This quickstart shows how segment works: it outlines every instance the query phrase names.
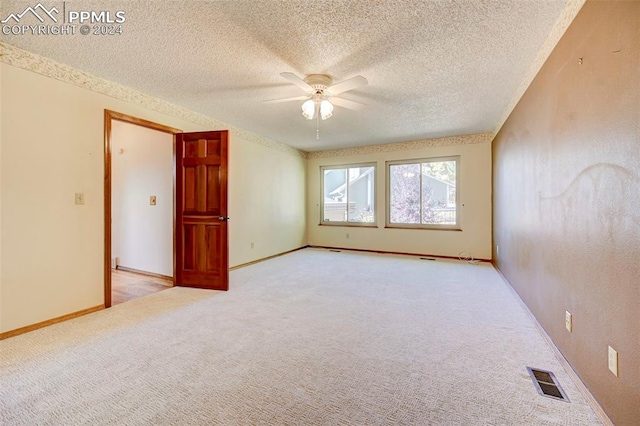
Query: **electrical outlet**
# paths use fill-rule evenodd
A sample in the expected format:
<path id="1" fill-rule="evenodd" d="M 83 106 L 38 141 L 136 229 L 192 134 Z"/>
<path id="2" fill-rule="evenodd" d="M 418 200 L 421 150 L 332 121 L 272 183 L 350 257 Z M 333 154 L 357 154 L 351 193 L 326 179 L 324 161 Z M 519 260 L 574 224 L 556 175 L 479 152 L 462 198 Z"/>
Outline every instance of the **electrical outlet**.
<path id="1" fill-rule="evenodd" d="M 84 205 L 85 203 L 84 193 L 75 193 L 75 204 L 78 205 Z"/>
<path id="2" fill-rule="evenodd" d="M 610 346 L 608 346 L 608 367 L 611 372 L 617 377 L 618 377 L 618 352 Z"/>
<path id="3" fill-rule="evenodd" d="M 150 196 L 150 204 L 151 206 L 155 206 L 157 203 L 157 201 L 156 196 Z"/>
<path id="4" fill-rule="evenodd" d="M 566 311 L 565 314 L 565 325 L 566 329 L 570 332 L 572 332 L 572 314 L 568 311 Z"/>
<path id="5" fill-rule="evenodd" d="M 251 249 L 255 248 L 254 247 L 254 242 L 251 242 Z"/>
<path id="6" fill-rule="evenodd" d="M 346 234 L 346 239 L 349 239 L 350 237 L 349 233 Z"/>

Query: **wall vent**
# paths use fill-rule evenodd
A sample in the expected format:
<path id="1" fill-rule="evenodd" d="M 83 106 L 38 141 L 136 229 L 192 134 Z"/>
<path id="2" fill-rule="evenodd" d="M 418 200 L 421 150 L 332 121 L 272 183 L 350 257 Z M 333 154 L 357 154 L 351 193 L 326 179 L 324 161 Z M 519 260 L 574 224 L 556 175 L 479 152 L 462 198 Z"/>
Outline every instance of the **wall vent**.
<path id="1" fill-rule="evenodd" d="M 559 400 L 570 402 L 568 397 L 560 385 L 554 374 L 550 371 L 526 367 L 529 374 L 537 390 L 540 395 Z"/>
<path id="2" fill-rule="evenodd" d="M 341 250 L 340 250 L 339 250 L 332 249 L 328 251 L 332 252 L 341 252 Z"/>
<path id="3" fill-rule="evenodd" d="M 420 257 L 421 260 L 425 260 L 436 261 L 436 260 L 437 259 L 433 258 Z"/>

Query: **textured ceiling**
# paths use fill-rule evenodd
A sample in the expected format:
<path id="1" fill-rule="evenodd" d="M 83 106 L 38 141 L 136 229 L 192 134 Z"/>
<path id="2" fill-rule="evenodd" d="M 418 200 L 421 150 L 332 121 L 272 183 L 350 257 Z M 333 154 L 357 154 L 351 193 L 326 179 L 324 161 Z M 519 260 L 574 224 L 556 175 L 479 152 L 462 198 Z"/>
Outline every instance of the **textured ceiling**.
<path id="1" fill-rule="evenodd" d="M 330 149 L 487 132 L 495 130 L 566 5 L 566 0 L 406 0 L 402 1 L 382 0 L 303 1 L 291 0 L 167 1 L 53 1 L 41 0 L 45 6 L 69 10 L 126 11 L 123 34 L 107 36 L 1 35 L 2 41 L 205 114 L 225 122 L 306 151 Z M 278 104 L 262 104 L 263 100 L 300 95 L 302 90 L 280 77 L 280 72 L 292 72 L 302 77 L 314 73 L 328 74 L 337 82 L 362 74 L 370 85 L 342 94 L 344 98 L 367 104 L 360 112 L 336 107 L 333 117 L 320 123 L 320 140 L 316 140 L 316 121 L 305 120 L 300 111 L 301 101 Z M 1 19 L 38 2 L 0 0 Z"/>

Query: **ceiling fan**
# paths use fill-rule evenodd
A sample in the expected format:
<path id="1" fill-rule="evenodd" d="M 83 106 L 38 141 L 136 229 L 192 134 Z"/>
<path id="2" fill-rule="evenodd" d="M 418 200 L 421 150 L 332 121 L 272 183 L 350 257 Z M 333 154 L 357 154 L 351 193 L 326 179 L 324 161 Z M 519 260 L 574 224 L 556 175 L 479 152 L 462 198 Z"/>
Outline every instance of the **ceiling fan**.
<path id="1" fill-rule="evenodd" d="M 311 74 L 302 79 L 294 74 L 289 72 L 282 72 L 281 76 L 298 86 L 305 91 L 306 95 L 279 99 L 263 101 L 265 103 L 277 103 L 302 100 L 306 100 L 302 105 L 302 115 L 309 120 L 320 118 L 323 120 L 330 118 L 333 114 L 334 105 L 353 110 L 358 110 L 365 106 L 365 104 L 341 98 L 335 95 L 367 85 L 367 80 L 361 76 L 357 76 L 341 82 L 334 84 L 330 76 L 322 74 Z"/>

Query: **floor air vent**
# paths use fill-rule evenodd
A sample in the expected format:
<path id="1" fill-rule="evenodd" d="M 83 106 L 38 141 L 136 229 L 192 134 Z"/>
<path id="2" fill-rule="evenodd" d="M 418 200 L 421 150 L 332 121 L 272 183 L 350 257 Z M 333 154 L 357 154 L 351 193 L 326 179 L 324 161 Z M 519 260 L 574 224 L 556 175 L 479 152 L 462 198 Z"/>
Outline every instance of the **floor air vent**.
<path id="1" fill-rule="evenodd" d="M 435 260 L 437 259 L 433 258 L 420 257 L 420 260 L 424 260 L 437 261 Z"/>
<path id="2" fill-rule="evenodd" d="M 544 370 L 536 369 L 530 367 L 526 367 L 533 382 L 537 390 L 540 395 L 568 402 L 570 402 L 569 399 L 560 385 L 552 372 Z"/>
<path id="3" fill-rule="evenodd" d="M 332 249 L 328 251 L 332 252 L 341 252 L 341 250 L 340 250 L 339 250 Z"/>

